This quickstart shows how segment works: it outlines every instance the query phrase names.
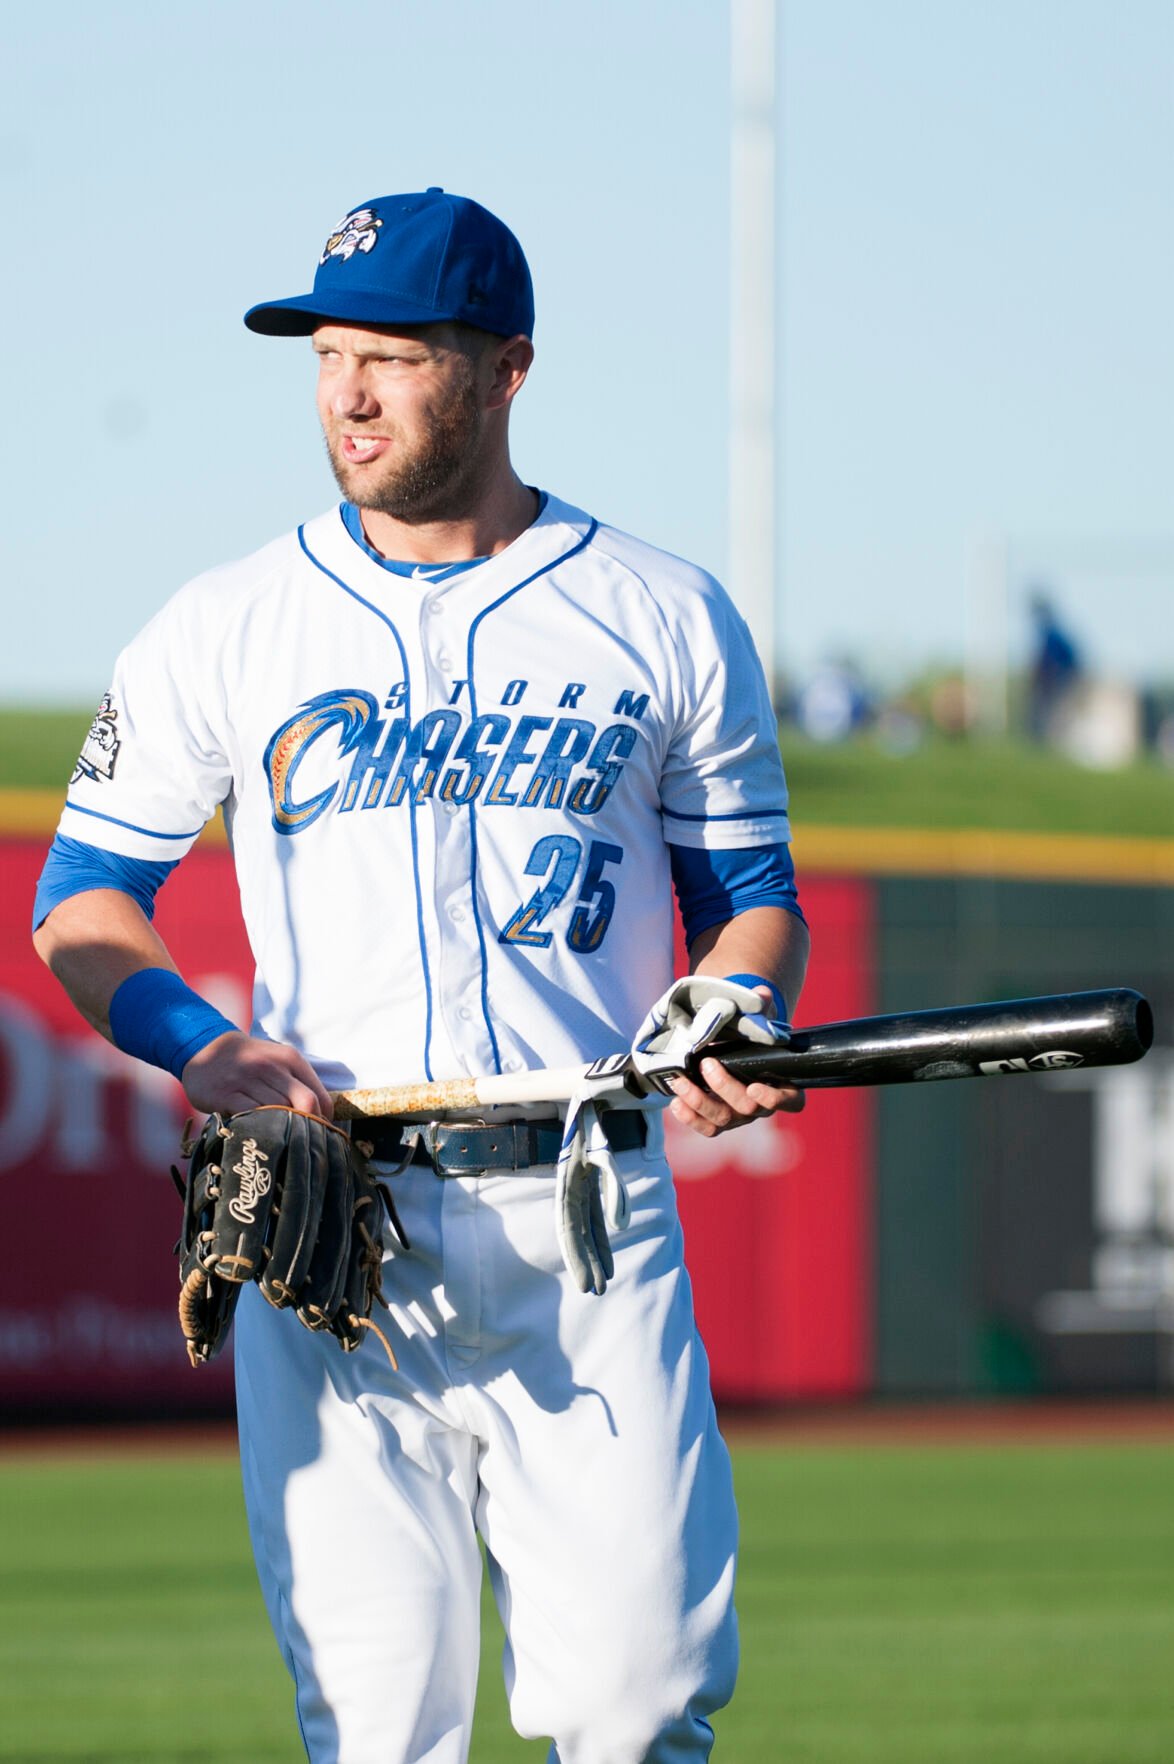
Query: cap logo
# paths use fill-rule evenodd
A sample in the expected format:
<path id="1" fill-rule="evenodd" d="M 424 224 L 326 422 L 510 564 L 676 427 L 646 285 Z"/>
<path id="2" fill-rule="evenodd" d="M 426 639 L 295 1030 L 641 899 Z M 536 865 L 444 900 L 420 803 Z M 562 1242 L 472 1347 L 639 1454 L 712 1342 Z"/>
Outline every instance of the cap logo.
<path id="1" fill-rule="evenodd" d="M 326 242 L 319 262 L 322 266 L 332 257 L 347 262 L 357 250 L 367 255 L 374 248 L 378 239 L 378 229 L 384 225 L 373 208 L 359 208 L 347 214 L 331 233 Z"/>

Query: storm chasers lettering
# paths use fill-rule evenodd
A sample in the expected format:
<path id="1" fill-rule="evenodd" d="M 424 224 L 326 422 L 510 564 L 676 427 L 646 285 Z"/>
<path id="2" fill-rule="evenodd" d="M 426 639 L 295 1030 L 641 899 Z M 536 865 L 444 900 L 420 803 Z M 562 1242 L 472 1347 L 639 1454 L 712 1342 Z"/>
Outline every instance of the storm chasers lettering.
<path id="1" fill-rule="evenodd" d="M 633 721 L 598 725 L 581 717 L 488 712 L 472 717 L 452 706 L 431 710 L 413 723 L 399 708 L 401 694 L 390 693 L 381 716 L 377 699 L 358 689 L 327 692 L 309 699 L 271 736 L 264 758 L 276 831 L 289 835 L 305 830 L 328 811 L 343 813 L 422 802 L 434 797 L 459 805 L 562 808 L 582 817 L 596 814 L 610 796 L 639 737 Z M 647 695 L 621 694 L 613 713 L 639 720 L 647 704 Z M 315 788 L 300 774 L 303 765 L 321 787 Z M 327 774 L 337 768 L 338 776 L 327 782 Z"/>

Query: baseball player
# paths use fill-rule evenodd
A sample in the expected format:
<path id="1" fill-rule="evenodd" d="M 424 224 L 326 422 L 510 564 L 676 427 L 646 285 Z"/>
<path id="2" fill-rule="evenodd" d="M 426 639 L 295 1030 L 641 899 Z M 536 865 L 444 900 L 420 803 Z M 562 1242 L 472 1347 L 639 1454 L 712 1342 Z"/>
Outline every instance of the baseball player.
<path id="1" fill-rule="evenodd" d="M 438 189 L 365 201 L 328 233 L 309 294 L 253 307 L 244 321 L 256 333 L 310 338 L 318 360 L 318 412 L 343 501 L 255 554 L 184 585 L 122 653 L 75 775 L 37 895 L 35 943 L 84 1016 L 116 1045 L 177 1075 L 193 1108 L 227 1114 L 267 1104 L 328 1119 L 333 1088 L 574 1064 L 631 1048 L 646 1066 L 678 1063 L 725 1026 L 764 1040 L 784 1038 L 806 963 L 773 715 L 746 627 L 715 580 L 518 478 L 509 460 L 508 413 L 534 358 L 532 281 L 518 240 L 482 206 Z M 234 1328 L 244 1489 L 257 1567 L 312 1764 L 458 1764 L 467 1757 L 478 1663 L 481 1542 L 507 1638 L 504 1668 L 514 1726 L 565 1764 L 679 1764 L 710 1755 L 710 1715 L 730 1698 L 736 1669 L 734 1498 L 693 1315 L 660 1113 L 580 1102 L 564 1120 L 549 1107 L 370 1134 L 410 1248 L 385 1231 L 383 1280 L 398 1368 L 368 1334 L 352 1353 L 245 1286 Z M 256 973 L 253 1023 L 245 1034 L 185 985 L 151 922 L 156 892 L 219 808 L 228 827 Z M 794 1089 L 742 1085 L 710 1059 L 701 1084 L 676 1078 L 671 1110 L 705 1136 L 802 1102 Z M 673 977 L 673 889 L 686 927 L 691 974 Z"/>

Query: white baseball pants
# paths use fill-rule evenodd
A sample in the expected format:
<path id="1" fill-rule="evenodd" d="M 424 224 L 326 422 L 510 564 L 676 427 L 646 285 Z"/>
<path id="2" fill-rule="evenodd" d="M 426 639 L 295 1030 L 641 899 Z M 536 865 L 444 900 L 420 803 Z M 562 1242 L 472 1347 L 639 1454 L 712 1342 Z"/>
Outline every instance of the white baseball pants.
<path id="1" fill-rule="evenodd" d="M 244 1494 L 258 1570 L 274 1629 L 295 1682 L 298 1716 L 310 1764 L 466 1764 L 479 1656 L 480 1534 L 507 1637 L 504 1668 L 513 1724 L 523 1738 L 552 1737 L 551 1764 L 696 1764 L 710 1755 L 708 1715 L 730 1699 L 738 1660 L 733 1589 L 737 1528 L 728 1455 L 716 1428 L 704 1353 L 696 1333 L 673 1189 L 655 1120 L 649 1147 L 619 1157 L 632 1202 L 630 1223 L 613 1236 L 617 1275 L 603 1298 L 581 1295 L 563 1268 L 554 1233 L 552 1171 L 479 1179 L 441 1179 L 418 1165 L 392 1180 L 411 1248 L 384 1261 L 398 1374 L 373 1337 L 351 1356 L 245 1289 L 235 1323 Z"/>

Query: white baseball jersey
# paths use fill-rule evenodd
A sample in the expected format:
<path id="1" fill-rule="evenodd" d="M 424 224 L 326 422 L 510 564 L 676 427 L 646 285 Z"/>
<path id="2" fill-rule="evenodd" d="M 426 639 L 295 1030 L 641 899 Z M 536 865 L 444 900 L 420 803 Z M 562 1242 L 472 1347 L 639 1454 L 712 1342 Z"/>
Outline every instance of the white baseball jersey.
<path id="1" fill-rule="evenodd" d="M 123 654 L 80 759 L 59 832 L 135 860 L 177 860 L 223 804 L 256 964 L 255 1031 L 302 1049 L 331 1088 L 581 1062 L 624 1046 L 673 973 L 670 846 L 752 851 L 788 840 L 785 788 L 763 676 L 744 623 L 711 577 L 548 496 L 535 523 L 501 554 L 465 568 L 406 577 L 381 565 L 352 534 L 339 507 L 244 561 L 204 575 L 180 591 Z M 411 1253 L 388 1246 L 384 1281 L 399 1370 L 372 1339 L 349 1356 L 247 1287 L 236 1314 L 237 1381 L 244 1488 L 261 1585 L 296 1689 L 300 1730 L 313 1764 L 466 1764 L 477 1672 L 480 1537 L 507 1635 L 506 1676 L 519 1734 L 550 1736 L 557 1764 L 703 1764 L 714 1740 L 709 1715 L 731 1695 L 738 1651 L 732 1600 L 737 1526 L 729 1461 L 717 1429 L 658 1114 L 642 1142 L 614 1154 L 630 1207 L 611 1232 L 616 1274 L 601 1300 L 580 1291 L 557 1246 L 554 1166 L 442 1178 L 415 1162 L 392 1178 Z"/>
<path id="2" fill-rule="evenodd" d="M 673 978 L 668 845 L 739 848 L 787 840 L 786 792 L 765 685 L 747 628 L 720 586 L 705 573 L 548 496 L 535 523 L 499 555 L 438 582 L 388 573 L 348 534 L 338 507 L 245 560 L 207 573 L 182 588 L 121 655 L 101 720 L 105 749 L 75 775 L 59 832 L 136 859 L 180 859 L 218 807 L 224 807 L 256 969 L 254 1031 L 301 1049 L 332 1088 L 573 1063 L 625 1046 L 650 1003 Z"/>

